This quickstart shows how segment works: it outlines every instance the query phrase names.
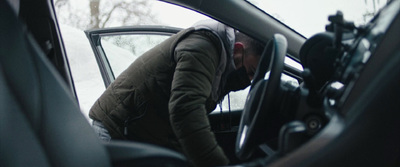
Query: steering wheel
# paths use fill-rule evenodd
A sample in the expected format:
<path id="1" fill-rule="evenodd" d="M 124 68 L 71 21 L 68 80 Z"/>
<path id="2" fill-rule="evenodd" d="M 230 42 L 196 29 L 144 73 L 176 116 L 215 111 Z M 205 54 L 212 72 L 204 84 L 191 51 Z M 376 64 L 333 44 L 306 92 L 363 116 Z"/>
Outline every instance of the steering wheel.
<path id="1" fill-rule="evenodd" d="M 277 112 L 272 110 L 273 103 L 278 94 L 278 90 L 280 86 L 281 74 L 283 72 L 284 64 L 284 59 L 286 55 L 287 45 L 287 40 L 282 34 L 275 34 L 272 40 L 268 42 L 262 54 L 252 83 L 250 89 L 241 118 L 235 148 L 236 156 L 240 159 L 245 160 L 249 158 L 256 147 L 265 141 L 267 137 L 266 132 L 266 125 L 270 125 L 270 121 L 274 119 L 270 117 Z M 268 81 L 264 79 L 267 71 L 270 71 L 270 73 Z"/>

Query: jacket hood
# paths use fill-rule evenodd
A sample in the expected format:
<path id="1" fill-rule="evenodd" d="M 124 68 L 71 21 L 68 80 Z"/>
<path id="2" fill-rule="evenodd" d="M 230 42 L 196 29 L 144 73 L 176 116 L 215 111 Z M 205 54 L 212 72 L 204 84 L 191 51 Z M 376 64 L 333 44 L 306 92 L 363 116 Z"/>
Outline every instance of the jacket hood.
<path id="1" fill-rule="evenodd" d="M 219 100 L 226 82 L 227 77 L 229 73 L 235 70 L 235 67 L 233 59 L 233 52 L 235 37 L 234 29 L 219 22 L 212 20 L 203 20 L 194 24 L 193 27 L 197 30 L 209 30 L 215 34 L 220 40 L 223 52 L 221 54 L 219 66 L 218 66 L 212 87 L 212 98 L 215 102 Z"/>

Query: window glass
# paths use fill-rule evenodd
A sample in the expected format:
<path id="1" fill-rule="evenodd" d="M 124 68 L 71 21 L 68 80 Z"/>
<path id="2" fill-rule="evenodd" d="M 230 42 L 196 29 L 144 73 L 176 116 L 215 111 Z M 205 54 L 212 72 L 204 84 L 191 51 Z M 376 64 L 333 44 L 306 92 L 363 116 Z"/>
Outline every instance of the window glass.
<path id="1" fill-rule="evenodd" d="M 224 99 L 223 98 L 222 105 L 218 105 L 218 107 L 213 111 L 216 112 L 222 111 L 233 110 L 240 110 L 244 108 L 245 102 L 250 89 L 250 86 L 246 88 L 246 89 L 234 92 L 230 92 Z M 289 84 L 294 85 L 292 86 L 297 87 L 299 86 L 299 82 L 296 79 L 285 74 L 282 74 L 281 79 L 281 81 L 286 82 Z M 266 76 L 265 74 L 265 79 L 268 79 L 269 77 L 269 72 L 267 72 Z"/>
<path id="2" fill-rule="evenodd" d="M 59 22 L 71 69 L 80 105 L 83 113 L 87 117 L 90 108 L 100 95 L 104 92 L 105 88 L 98 65 L 88 40 L 84 33 L 85 30 L 137 25 L 158 25 L 185 28 L 189 27 L 198 21 L 211 18 L 185 8 L 154 0 L 120 0 L 106 1 L 100 0 L 96 1 L 82 0 L 55 0 L 54 4 L 56 8 L 57 16 Z M 115 76 L 116 77 L 132 63 L 135 59 L 146 51 L 169 37 L 167 35 L 143 34 L 117 35 L 101 36 L 101 43 L 106 56 Z M 240 91 L 230 93 L 230 108 L 233 110 L 242 109 L 249 89 Z M 226 96 L 222 106 L 223 110 L 227 110 L 229 108 Z M 291 65 L 295 67 L 300 65 L 292 60 Z M 127 6 L 122 4 L 130 4 Z M 218 106 L 216 110 L 220 110 Z"/>
<path id="3" fill-rule="evenodd" d="M 284 63 L 287 65 L 288 65 L 300 71 L 303 71 L 303 68 L 301 64 L 289 57 L 285 57 Z"/>
<path id="4" fill-rule="evenodd" d="M 141 34 L 143 35 L 137 34 L 132 34 L 130 35 L 123 35 L 105 36 L 101 37 L 101 43 L 105 53 L 109 62 L 114 75 L 116 77 L 123 71 L 138 57 L 147 51 L 171 36 L 168 35 L 161 35 Z"/>

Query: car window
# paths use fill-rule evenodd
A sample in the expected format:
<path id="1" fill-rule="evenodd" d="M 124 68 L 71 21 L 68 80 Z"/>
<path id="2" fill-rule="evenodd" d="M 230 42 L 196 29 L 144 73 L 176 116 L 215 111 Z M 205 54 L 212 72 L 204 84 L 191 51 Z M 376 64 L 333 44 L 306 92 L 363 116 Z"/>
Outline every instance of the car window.
<path id="1" fill-rule="evenodd" d="M 246 99 L 250 89 L 250 87 L 247 87 L 246 89 L 234 92 L 229 93 L 227 96 L 225 96 L 221 104 L 223 105 L 218 105 L 218 107 L 213 111 L 215 112 L 233 110 L 241 110 L 244 108 L 245 102 Z M 288 75 L 282 73 L 281 80 L 287 83 L 293 85 L 291 86 L 298 87 L 299 85 L 299 81 L 294 78 Z M 269 77 L 269 72 L 268 72 L 265 77 L 265 79 L 268 79 Z"/>
<path id="2" fill-rule="evenodd" d="M 285 57 L 284 63 L 289 66 L 300 71 L 303 71 L 303 68 L 301 64 L 297 61 L 287 56 L 288 57 Z"/>
<path id="3" fill-rule="evenodd" d="M 114 27 L 141 25 L 158 25 L 185 28 L 189 27 L 198 21 L 211 18 L 188 9 L 158 1 L 143 1 L 141 8 L 145 12 L 137 15 L 136 20 L 126 16 L 125 20 L 120 20 L 125 16 L 116 17 L 115 13 L 107 13 L 110 6 L 117 5 L 120 0 L 110 1 L 101 1 L 98 8 L 100 14 L 96 17 L 92 17 L 91 9 L 96 9 L 89 5 L 89 0 L 72 0 L 68 1 L 58 0 L 54 0 L 57 14 L 67 53 L 80 105 L 85 116 L 87 116 L 90 108 L 106 88 L 97 63 L 105 63 L 101 65 L 110 67 L 114 79 L 124 70 L 139 56 L 151 48 L 169 37 L 169 35 L 165 35 L 146 33 L 124 34 L 115 33 L 100 36 L 100 49 L 104 51 L 104 55 L 102 55 L 106 61 L 97 61 L 88 40 L 84 35 L 84 30 L 98 29 Z M 216 110 L 242 110 L 248 93 L 248 89 L 244 90 L 230 93 L 229 98 L 225 97 L 221 106 L 216 108 Z M 302 71 L 300 64 L 293 60 L 287 57 L 286 63 Z M 293 82 L 298 82 L 294 79 L 288 76 Z M 127 11 L 119 11 L 122 13 Z M 97 23 L 92 23 L 97 20 Z"/>

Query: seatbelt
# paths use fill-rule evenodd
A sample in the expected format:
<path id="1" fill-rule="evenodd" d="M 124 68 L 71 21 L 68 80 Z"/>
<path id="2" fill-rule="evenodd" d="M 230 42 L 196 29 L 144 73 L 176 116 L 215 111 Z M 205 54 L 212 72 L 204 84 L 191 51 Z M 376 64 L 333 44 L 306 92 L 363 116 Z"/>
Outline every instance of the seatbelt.
<path id="1" fill-rule="evenodd" d="M 20 2 L 19 0 L 7 0 L 7 1 L 18 17 L 19 12 Z"/>

